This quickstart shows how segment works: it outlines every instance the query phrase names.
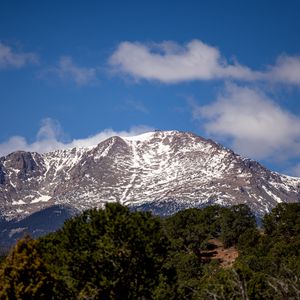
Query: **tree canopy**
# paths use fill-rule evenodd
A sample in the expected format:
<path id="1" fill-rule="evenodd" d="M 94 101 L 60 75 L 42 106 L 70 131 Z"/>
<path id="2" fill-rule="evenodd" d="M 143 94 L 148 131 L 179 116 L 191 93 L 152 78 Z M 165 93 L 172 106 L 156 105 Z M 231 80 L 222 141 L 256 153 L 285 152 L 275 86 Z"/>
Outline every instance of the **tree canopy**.
<path id="1" fill-rule="evenodd" d="M 263 218 L 264 231 L 257 229 L 254 216 L 246 205 L 238 205 L 230 207 L 211 206 L 200 209 L 189 209 L 163 219 L 146 212 L 131 211 L 120 204 L 114 203 L 106 205 L 105 209 L 91 209 L 66 221 L 61 229 L 36 240 L 26 237 L 18 242 L 0 264 L 0 299 L 175 299 L 300 299 L 300 293 L 300 213 L 300 204 L 280 204 Z M 215 240 L 222 244 L 224 249 L 237 249 L 239 255 L 232 266 L 223 267 L 218 260 L 211 259 L 206 255 L 213 252 L 210 248 Z"/>

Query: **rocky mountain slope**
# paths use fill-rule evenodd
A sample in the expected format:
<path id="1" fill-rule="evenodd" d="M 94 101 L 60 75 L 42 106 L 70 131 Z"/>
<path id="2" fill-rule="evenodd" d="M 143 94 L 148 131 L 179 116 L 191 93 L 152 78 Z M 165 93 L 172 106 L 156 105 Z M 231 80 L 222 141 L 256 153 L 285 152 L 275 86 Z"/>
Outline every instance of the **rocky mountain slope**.
<path id="1" fill-rule="evenodd" d="M 156 131 L 129 138 L 112 137 L 91 148 L 60 150 L 44 154 L 19 151 L 0 158 L 0 212 L 3 220 L 19 220 L 48 207 L 55 205 L 65 205 L 77 211 L 93 207 L 102 207 L 106 202 L 117 201 L 138 209 L 149 209 L 162 215 L 169 214 L 188 207 L 199 207 L 211 204 L 231 205 L 245 202 L 258 215 L 262 215 L 280 202 L 296 202 L 300 200 L 300 179 L 278 174 L 267 169 L 255 161 L 243 158 L 213 141 L 204 139 L 192 133 L 173 131 Z"/>
<path id="2" fill-rule="evenodd" d="M 67 204 L 80 210 L 96 206 L 102 206 L 105 202 L 116 201 L 132 206 L 152 205 L 159 206 L 169 201 L 171 206 L 166 208 L 165 213 L 170 213 L 177 207 L 192 207 L 215 203 L 223 205 L 229 205 L 239 203 L 246 203 L 258 214 L 268 211 L 279 202 L 294 202 L 300 200 L 300 179 L 281 175 L 268 170 L 255 161 L 243 158 L 210 140 L 206 140 L 191 133 L 172 131 L 156 131 L 129 138 L 113 137 L 108 139 L 89 149 L 82 149 L 61 150 L 44 154 L 32 153 L 18 151 L 4 157 L 0 158 L 0 208 L 2 215 L 7 219 L 20 218 L 55 204 Z"/>

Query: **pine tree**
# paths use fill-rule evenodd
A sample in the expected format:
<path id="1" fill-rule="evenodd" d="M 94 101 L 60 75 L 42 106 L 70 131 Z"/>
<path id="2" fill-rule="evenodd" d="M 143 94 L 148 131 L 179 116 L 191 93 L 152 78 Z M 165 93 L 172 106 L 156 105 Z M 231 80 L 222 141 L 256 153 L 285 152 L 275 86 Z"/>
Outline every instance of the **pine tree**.
<path id="1" fill-rule="evenodd" d="M 43 299 L 66 299 L 66 297 L 60 297 L 58 293 L 59 287 L 58 281 L 55 280 L 48 270 L 37 250 L 37 242 L 28 236 L 26 236 L 17 243 L 10 253 L 2 263 L 0 270 L 0 299 L 20 299 L 24 300 Z"/>

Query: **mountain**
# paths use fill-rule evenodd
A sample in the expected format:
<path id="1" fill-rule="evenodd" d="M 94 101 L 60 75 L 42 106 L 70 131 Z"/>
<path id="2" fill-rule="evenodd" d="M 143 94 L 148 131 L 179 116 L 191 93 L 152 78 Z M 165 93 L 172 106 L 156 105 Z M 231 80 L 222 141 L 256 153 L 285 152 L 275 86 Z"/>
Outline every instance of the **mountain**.
<path id="1" fill-rule="evenodd" d="M 80 211 L 93 207 L 101 207 L 107 202 L 118 201 L 135 209 L 150 210 L 161 215 L 166 215 L 190 207 L 200 207 L 212 204 L 229 205 L 245 203 L 258 215 L 262 215 L 281 202 L 300 202 L 300 178 L 291 177 L 272 172 L 253 160 L 243 158 L 232 151 L 210 140 L 205 139 L 192 133 L 175 131 L 155 131 L 132 137 L 112 137 L 100 143 L 96 147 L 60 150 L 43 154 L 18 151 L 0 158 L 0 222 L 20 222 L 20 220 L 51 206 L 67 207 L 74 211 Z"/>
<path id="2" fill-rule="evenodd" d="M 9 221 L 5 220 L 0 221 L 0 254 L 1 256 L 1 251 L 6 250 L 10 245 L 15 243 L 19 239 L 26 233 L 28 233 L 35 238 L 49 233 L 57 230 L 61 228 L 65 220 L 73 216 L 78 212 L 75 210 L 73 208 L 61 205 L 54 205 L 36 212 L 20 220 L 13 220 Z"/>

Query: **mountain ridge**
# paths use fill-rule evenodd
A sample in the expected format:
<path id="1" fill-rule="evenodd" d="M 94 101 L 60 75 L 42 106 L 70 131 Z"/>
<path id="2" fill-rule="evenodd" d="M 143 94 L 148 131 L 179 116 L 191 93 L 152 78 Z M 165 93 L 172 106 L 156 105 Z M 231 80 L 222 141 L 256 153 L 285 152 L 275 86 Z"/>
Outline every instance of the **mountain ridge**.
<path id="1" fill-rule="evenodd" d="M 134 208 L 147 209 L 158 211 L 162 214 L 169 214 L 188 207 L 200 207 L 211 204 L 229 205 L 245 203 L 258 215 L 262 215 L 280 202 L 298 202 L 300 198 L 300 178 L 283 175 L 269 170 L 253 160 L 244 158 L 236 154 L 231 150 L 213 141 L 189 132 L 173 131 L 154 131 L 131 137 L 114 136 L 103 141 L 94 147 L 59 150 L 42 154 L 34 152 L 17 151 L 0 158 L 0 210 L 2 217 L 8 220 L 25 218 L 33 213 L 54 205 L 67 205 L 79 211 L 93 207 L 102 207 L 107 202 L 119 202 Z"/>

